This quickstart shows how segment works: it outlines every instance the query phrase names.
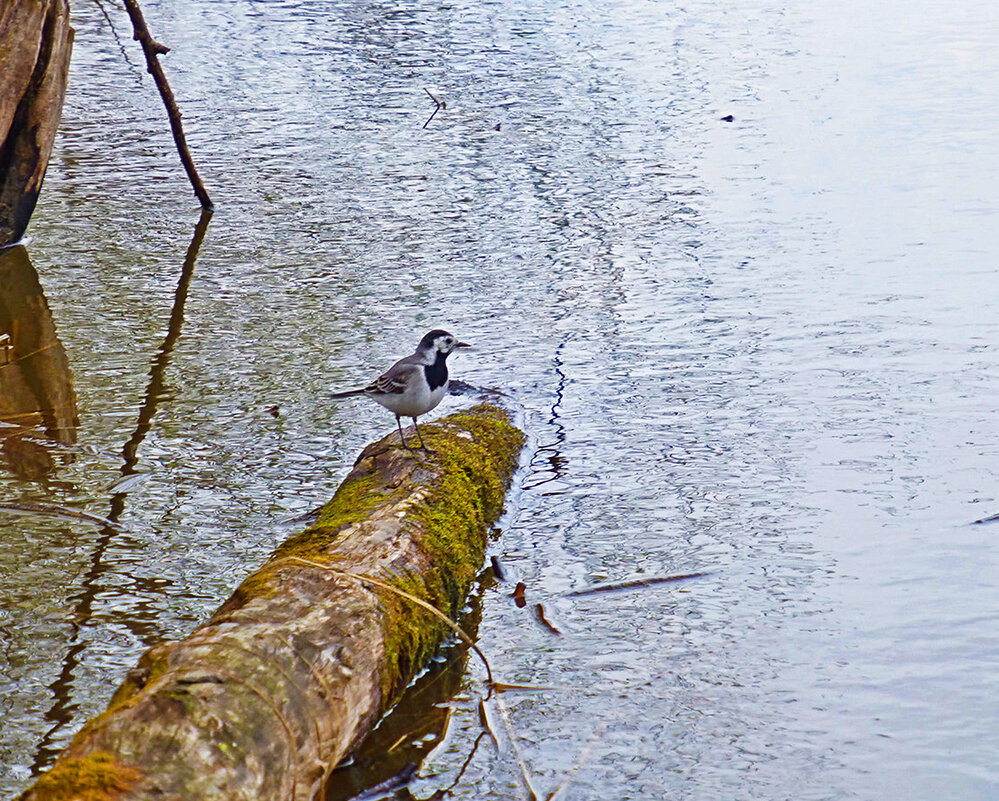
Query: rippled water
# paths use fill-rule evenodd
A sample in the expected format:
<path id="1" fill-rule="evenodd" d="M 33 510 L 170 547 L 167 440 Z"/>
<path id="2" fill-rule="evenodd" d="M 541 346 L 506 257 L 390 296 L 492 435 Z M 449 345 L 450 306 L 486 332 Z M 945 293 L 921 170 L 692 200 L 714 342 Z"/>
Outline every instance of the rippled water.
<path id="1" fill-rule="evenodd" d="M 663 3 L 255 3 L 146 4 L 153 33 L 173 49 L 165 59 L 197 161 L 218 207 L 193 260 L 198 214 L 123 15 L 111 9 L 128 63 L 97 7 L 79 3 L 71 90 L 27 252 L 43 291 L 0 298 L 7 315 L 28 296 L 57 335 L 52 382 L 6 415 L 62 403 L 59 420 L 30 417 L 3 429 L 2 503 L 55 505 L 108 518 L 118 526 L 29 511 L 0 510 L 0 789 L 15 792 L 98 710 L 145 646 L 190 631 L 289 531 L 279 523 L 326 500 L 362 445 L 392 428 L 392 418 L 361 403 L 333 404 L 329 392 L 373 376 L 432 326 L 447 326 L 477 346 L 452 365 L 461 379 L 508 390 L 527 408 L 532 447 L 495 552 L 564 633 L 557 637 L 498 585 L 484 591 L 479 639 L 503 681 L 556 686 L 555 691 L 506 697 L 524 759 L 542 796 L 559 787 L 574 766 L 570 798 L 987 799 L 999 795 L 998 523 L 971 524 L 999 512 L 998 106 L 994 102 L 999 17 L 984 0 L 949 9 L 928 2 L 879 4 Z M 443 738 L 422 765 L 412 791 L 423 798 L 460 776 L 453 798 L 518 797 L 517 761 L 480 743 L 474 663 Z M 621 593 L 567 596 L 590 585 L 701 571 L 708 577 Z M 433 107 L 425 88 L 448 103 L 424 129 Z"/>

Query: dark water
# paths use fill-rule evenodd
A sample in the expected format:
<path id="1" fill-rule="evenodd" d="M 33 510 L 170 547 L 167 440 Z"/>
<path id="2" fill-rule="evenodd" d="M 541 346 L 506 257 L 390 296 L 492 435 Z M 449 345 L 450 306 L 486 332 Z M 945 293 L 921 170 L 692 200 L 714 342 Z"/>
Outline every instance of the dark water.
<path id="1" fill-rule="evenodd" d="M 110 7 L 128 63 L 97 6 L 78 3 L 72 85 L 16 293 L 5 260 L 0 322 L 28 307 L 48 366 L 3 387 L 1 503 L 23 507 L 0 510 L 0 789 L 14 793 L 103 705 L 146 646 L 191 630 L 289 531 L 279 523 L 326 500 L 362 445 L 392 428 L 392 418 L 357 401 L 334 405 L 328 393 L 371 377 L 438 324 L 477 346 L 452 365 L 460 379 L 509 391 L 526 407 L 532 447 L 495 552 L 529 595 L 522 610 L 499 584 L 482 592 L 479 640 L 502 681 L 553 686 L 553 691 L 503 696 L 525 766 L 544 797 L 576 767 L 566 798 L 985 799 L 999 797 L 998 523 L 970 524 L 999 512 L 999 109 L 994 99 L 999 18 L 989 2 L 890 4 L 667 3 L 240 3 L 146 4 L 154 34 L 173 49 L 165 60 L 200 168 L 218 207 L 196 249 L 197 210 L 123 14 Z M 442 738 L 431 734 L 412 791 L 421 799 L 450 784 L 455 799 L 522 797 L 517 758 L 477 739 L 480 666 L 471 661 Z M 704 571 L 709 577 L 620 593 L 567 596 L 594 584 Z M 110 524 L 29 509 L 30 503 L 86 512 Z M 563 634 L 555 636 L 533 613 L 538 601 Z M 425 88 L 448 103 L 424 129 L 433 107 Z"/>

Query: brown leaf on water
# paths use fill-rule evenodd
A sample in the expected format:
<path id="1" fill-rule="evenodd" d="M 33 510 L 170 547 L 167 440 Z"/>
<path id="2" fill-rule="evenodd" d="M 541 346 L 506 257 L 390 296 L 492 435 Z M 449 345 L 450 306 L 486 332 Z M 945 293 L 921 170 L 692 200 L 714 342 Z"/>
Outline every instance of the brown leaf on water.
<path id="1" fill-rule="evenodd" d="M 543 604 L 537 603 L 535 609 L 539 621 L 553 633 L 560 636 L 563 634 L 546 616 L 545 610 Z"/>
<path id="2" fill-rule="evenodd" d="M 518 608 L 523 608 L 526 604 L 526 599 L 525 595 L 526 591 L 526 585 L 522 582 L 518 582 L 512 594 L 512 596 Z"/>

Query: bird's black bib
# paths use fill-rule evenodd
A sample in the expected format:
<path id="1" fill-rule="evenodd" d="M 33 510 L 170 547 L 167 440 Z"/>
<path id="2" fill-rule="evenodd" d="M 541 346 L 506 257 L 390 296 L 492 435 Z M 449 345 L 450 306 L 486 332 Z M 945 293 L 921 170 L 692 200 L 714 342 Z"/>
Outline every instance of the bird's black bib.
<path id="1" fill-rule="evenodd" d="M 444 385 L 448 379 L 448 372 L 446 364 L 446 356 L 438 351 L 434 364 L 424 366 L 425 376 L 431 390 L 432 391 Z"/>

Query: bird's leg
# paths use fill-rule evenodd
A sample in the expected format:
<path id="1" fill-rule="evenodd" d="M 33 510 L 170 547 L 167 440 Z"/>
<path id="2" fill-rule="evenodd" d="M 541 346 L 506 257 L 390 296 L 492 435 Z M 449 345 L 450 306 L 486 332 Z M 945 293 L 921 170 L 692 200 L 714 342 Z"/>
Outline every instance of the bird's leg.
<path id="1" fill-rule="evenodd" d="M 414 426 L 417 434 L 420 441 L 420 445 L 423 450 L 427 452 L 431 452 L 429 448 L 427 448 L 423 441 L 421 432 L 418 426 L 417 418 L 413 417 Z"/>
<path id="2" fill-rule="evenodd" d="M 410 449 L 405 440 L 401 426 L 401 419 L 399 415 L 396 415 L 397 425 L 399 432 L 403 448 Z"/>

